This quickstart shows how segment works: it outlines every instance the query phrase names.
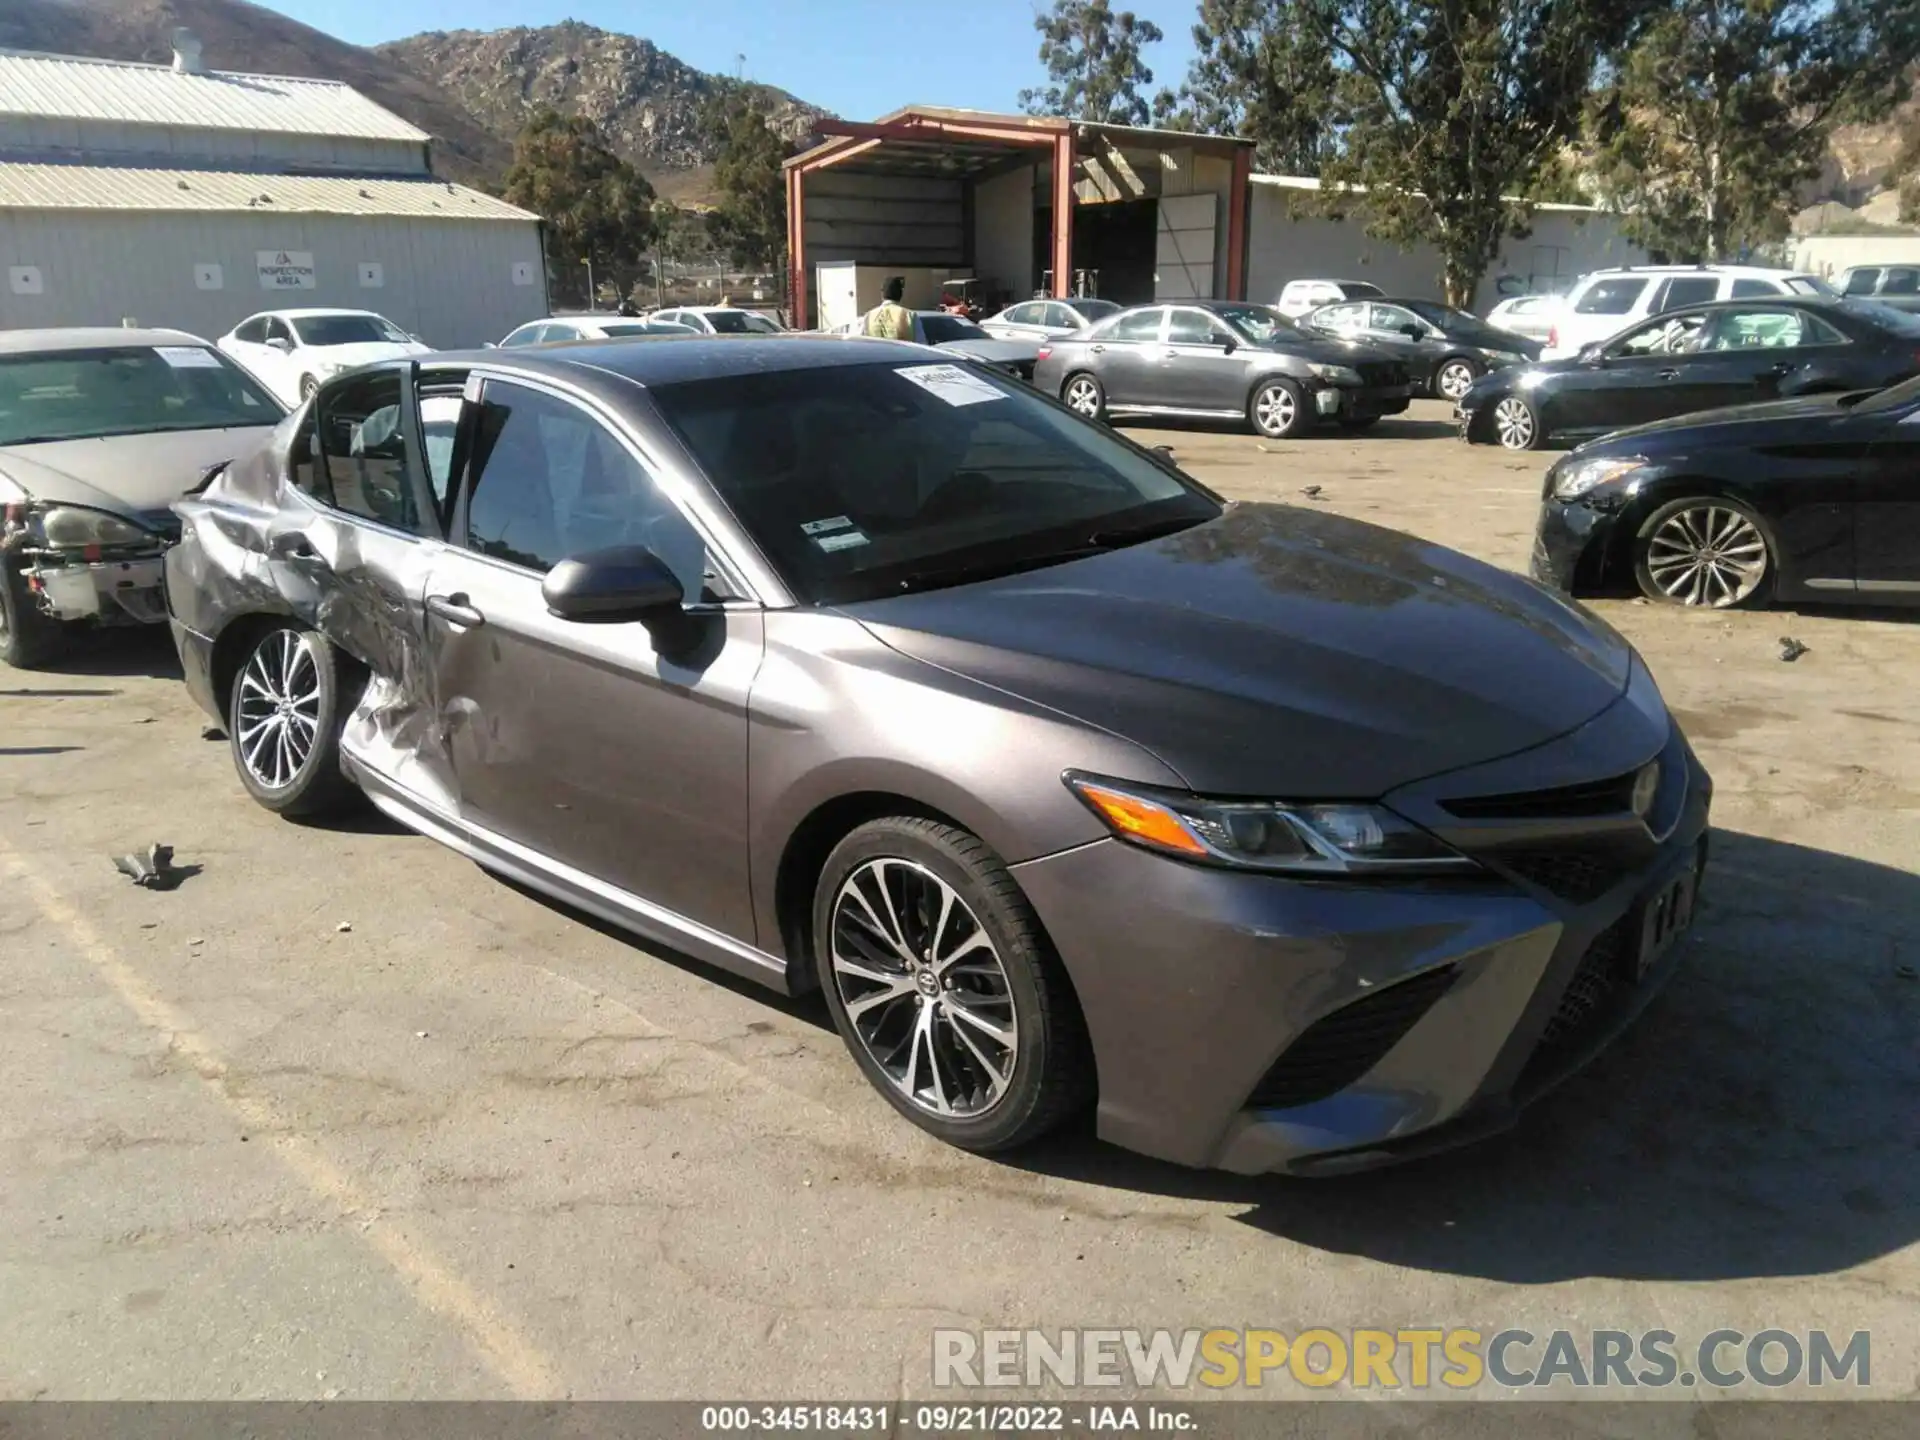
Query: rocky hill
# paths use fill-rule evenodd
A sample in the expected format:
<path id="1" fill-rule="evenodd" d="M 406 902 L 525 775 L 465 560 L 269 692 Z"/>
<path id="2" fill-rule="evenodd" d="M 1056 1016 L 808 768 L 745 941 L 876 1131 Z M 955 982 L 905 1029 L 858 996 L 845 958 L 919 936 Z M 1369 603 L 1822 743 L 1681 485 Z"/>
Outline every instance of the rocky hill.
<path id="1" fill-rule="evenodd" d="M 171 60 L 171 37 L 175 27 L 189 27 L 203 40 L 205 61 L 213 69 L 330 79 L 345 82 L 435 137 L 436 167 L 447 177 L 468 182 L 495 180 L 511 161 L 511 138 L 489 129 L 433 82 L 377 52 L 349 44 L 244 0 L 0 0 L 0 47 L 163 63 Z"/>
<path id="2" fill-rule="evenodd" d="M 510 140 L 533 111 L 547 107 L 591 118 L 618 152 L 671 191 L 673 174 L 698 174 L 718 156 L 718 137 L 703 124 L 703 108 L 712 97 L 742 82 L 696 70 L 642 38 L 568 21 L 547 27 L 427 33 L 377 47 L 374 53 L 440 88 L 495 134 Z M 824 112 L 771 87 L 745 86 L 766 102 L 773 125 L 791 138 L 800 138 Z"/>

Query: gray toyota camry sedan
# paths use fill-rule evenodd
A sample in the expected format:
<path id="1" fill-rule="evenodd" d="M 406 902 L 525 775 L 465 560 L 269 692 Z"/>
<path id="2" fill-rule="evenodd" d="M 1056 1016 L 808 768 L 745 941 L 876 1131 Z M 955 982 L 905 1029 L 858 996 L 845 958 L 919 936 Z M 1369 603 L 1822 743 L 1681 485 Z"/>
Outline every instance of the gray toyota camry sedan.
<path id="1" fill-rule="evenodd" d="M 1006 377 L 910 344 L 791 336 L 663 339 L 423 357 L 345 375 L 178 508 L 184 534 L 166 560 L 174 629 L 192 693 L 226 725 L 241 783 L 268 809 L 308 817 L 358 796 L 481 864 L 683 954 L 789 993 L 820 988 L 856 1065 L 897 1111 L 944 1140 L 980 1151 L 1015 1146 L 1091 1106 L 1109 1140 L 1187 1165 L 1324 1174 L 1377 1164 L 1485 1134 L 1587 1059 L 1636 1013 L 1676 964 L 1703 865 L 1710 785 L 1636 652 L 1587 612 L 1523 579 L 1420 540 L 1318 511 L 1225 503 L 1158 457 Z"/>

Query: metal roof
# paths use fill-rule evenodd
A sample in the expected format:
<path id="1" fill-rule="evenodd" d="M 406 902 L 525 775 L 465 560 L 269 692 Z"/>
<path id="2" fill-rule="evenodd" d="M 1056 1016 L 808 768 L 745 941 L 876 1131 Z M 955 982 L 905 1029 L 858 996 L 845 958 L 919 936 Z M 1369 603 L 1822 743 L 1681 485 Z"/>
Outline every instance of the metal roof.
<path id="1" fill-rule="evenodd" d="M 0 114 L 217 130 L 233 130 L 423 143 L 430 137 L 346 85 L 335 81 L 219 72 L 183 74 L 166 66 L 0 50 Z"/>
<path id="2" fill-rule="evenodd" d="M 339 215 L 530 221 L 537 216 L 484 194 L 440 180 L 379 177 L 294 176 L 233 171 L 92 166 L 0 161 L 0 209 L 190 212 L 330 213 Z"/>

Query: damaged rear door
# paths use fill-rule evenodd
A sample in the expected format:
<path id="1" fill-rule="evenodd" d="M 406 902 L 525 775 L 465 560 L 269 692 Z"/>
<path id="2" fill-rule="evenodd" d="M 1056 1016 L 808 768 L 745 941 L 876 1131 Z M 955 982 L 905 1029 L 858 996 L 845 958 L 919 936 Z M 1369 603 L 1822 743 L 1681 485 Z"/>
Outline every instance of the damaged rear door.
<path id="1" fill-rule="evenodd" d="M 414 364 L 401 364 L 358 372 L 324 388 L 293 447 L 293 481 L 314 505 L 284 507 L 268 524 L 264 545 L 276 588 L 290 609 L 367 669 L 367 685 L 342 734 L 342 751 L 357 765 L 400 785 L 452 814 L 457 808 L 434 732 L 431 669 L 425 658 L 424 598 L 428 571 L 443 539 L 423 446 Z"/>

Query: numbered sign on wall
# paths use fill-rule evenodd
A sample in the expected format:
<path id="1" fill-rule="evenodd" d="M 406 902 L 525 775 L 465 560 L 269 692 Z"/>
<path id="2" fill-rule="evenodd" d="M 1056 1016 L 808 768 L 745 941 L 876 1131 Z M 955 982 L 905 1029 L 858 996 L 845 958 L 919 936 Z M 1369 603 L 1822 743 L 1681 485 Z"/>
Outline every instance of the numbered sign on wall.
<path id="1" fill-rule="evenodd" d="M 532 286 L 535 282 L 535 268 L 532 262 L 514 262 L 512 269 L 512 283 L 517 286 Z"/>
<path id="2" fill-rule="evenodd" d="M 15 266 L 9 268 L 9 288 L 13 294 L 25 296 L 36 296 L 44 294 L 44 278 L 40 268 L 33 266 Z"/>
<path id="3" fill-rule="evenodd" d="M 373 289 L 384 288 L 384 266 L 378 262 L 361 262 L 357 268 L 360 288 Z"/>
<path id="4" fill-rule="evenodd" d="M 224 289 L 224 278 L 222 265 L 217 264 L 201 263 L 194 266 L 194 276 L 196 288 L 202 291 L 218 291 Z"/>

